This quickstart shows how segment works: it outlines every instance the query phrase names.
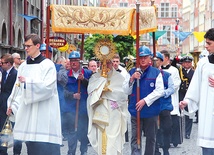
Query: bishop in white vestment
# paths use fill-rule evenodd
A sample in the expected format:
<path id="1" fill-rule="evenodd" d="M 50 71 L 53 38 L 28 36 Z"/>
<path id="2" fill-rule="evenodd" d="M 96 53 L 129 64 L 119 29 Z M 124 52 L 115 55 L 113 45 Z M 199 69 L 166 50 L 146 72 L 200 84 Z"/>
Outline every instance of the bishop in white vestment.
<path id="1" fill-rule="evenodd" d="M 124 80 L 123 76 L 118 72 L 113 69 L 108 74 L 107 79 L 101 76 L 100 72 L 93 74 L 89 80 L 88 91 L 88 97 L 87 104 L 89 120 L 88 135 L 89 140 L 92 146 L 98 154 L 98 155 L 102 155 L 102 144 L 103 146 L 102 137 L 102 132 L 105 131 L 107 139 L 106 155 L 118 155 L 122 154 L 123 146 L 125 142 L 125 133 L 127 129 L 127 118 L 128 114 L 127 105 L 127 95 L 123 91 L 122 87 Z"/>

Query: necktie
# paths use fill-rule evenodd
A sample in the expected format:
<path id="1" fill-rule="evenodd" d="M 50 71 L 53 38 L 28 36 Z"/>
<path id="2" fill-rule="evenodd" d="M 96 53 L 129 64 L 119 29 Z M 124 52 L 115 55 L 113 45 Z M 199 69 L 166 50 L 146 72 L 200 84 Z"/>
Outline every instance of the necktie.
<path id="1" fill-rule="evenodd" d="M 2 76 L 2 80 L 4 84 L 5 83 L 7 78 L 7 73 L 8 72 L 4 71 Z"/>

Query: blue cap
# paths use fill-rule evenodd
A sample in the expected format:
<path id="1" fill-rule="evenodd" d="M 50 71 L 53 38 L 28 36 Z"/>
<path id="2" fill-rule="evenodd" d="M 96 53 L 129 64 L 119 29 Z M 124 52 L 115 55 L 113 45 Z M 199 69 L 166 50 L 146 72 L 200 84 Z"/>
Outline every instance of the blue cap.
<path id="1" fill-rule="evenodd" d="M 69 59 L 75 59 L 76 57 L 76 59 L 80 58 L 80 53 L 77 51 L 72 51 L 69 55 Z"/>
<path id="2" fill-rule="evenodd" d="M 157 51 L 156 53 L 156 57 L 160 59 L 161 59 L 162 62 L 164 58 L 163 55 L 159 52 Z"/>
<path id="3" fill-rule="evenodd" d="M 152 55 L 151 50 L 146 46 L 141 46 L 139 49 L 139 56 L 141 57 L 150 55 L 151 57 Z"/>
<path id="4" fill-rule="evenodd" d="M 46 43 L 45 45 L 44 43 L 40 45 L 40 51 L 46 51 Z M 48 49 L 51 53 L 52 51 L 52 49 L 49 45 Z"/>

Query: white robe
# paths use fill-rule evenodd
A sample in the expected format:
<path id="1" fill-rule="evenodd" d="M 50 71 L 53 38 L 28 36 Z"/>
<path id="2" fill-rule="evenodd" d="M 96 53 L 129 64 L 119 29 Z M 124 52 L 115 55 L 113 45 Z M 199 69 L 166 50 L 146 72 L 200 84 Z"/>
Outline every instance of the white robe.
<path id="1" fill-rule="evenodd" d="M 21 83 L 20 87 L 14 86 L 13 90 L 8 100 L 8 107 L 11 106 L 12 110 L 15 115 L 15 124 L 13 134 L 15 139 L 23 141 L 46 142 L 58 144 L 62 144 L 61 129 L 60 110 L 57 90 L 56 77 L 56 70 L 54 65 L 52 61 L 48 59 L 44 59 L 40 64 L 32 64 L 28 65 L 24 61 L 19 68 L 17 77 L 22 76 L 26 78 L 26 84 Z M 18 78 L 15 84 L 19 83 Z"/>
<path id="2" fill-rule="evenodd" d="M 198 108 L 199 106 L 199 110 L 198 135 L 198 145 L 202 147 L 210 148 L 214 148 L 214 88 L 209 86 L 208 79 L 209 76 L 214 75 L 214 64 L 209 63 L 208 59 L 209 58 L 205 57 L 201 59 L 200 59 L 198 63 L 190 84 L 186 94 L 184 100 L 188 102 L 188 107 L 189 113 L 191 113 L 195 112 Z"/>
<path id="3" fill-rule="evenodd" d="M 126 89 L 130 88 L 129 87 L 130 75 L 125 68 L 119 65 L 118 69 L 119 68 L 121 70 L 120 74 L 124 77 L 123 87 L 122 85 L 123 88 L 123 91 L 128 95 L 129 95 Z"/>
<path id="4" fill-rule="evenodd" d="M 127 129 L 127 118 L 128 114 L 127 103 L 127 95 L 123 91 L 122 87 L 124 80 L 121 74 L 113 70 L 112 75 L 106 79 L 99 74 L 101 73 L 96 73 L 92 75 L 93 76 L 89 79 L 88 92 L 88 96 L 87 105 L 89 118 L 88 137 L 90 142 L 92 146 L 98 154 L 98 155 L 102 155 L 102 132 L 100 132 L 105 130 L 107 138 L 106 155 L 117 155 L 122 153 L 123 146 L 125 142 L 125 133 Z M 116 101 L 119 107 L 119 108 L 113 110 L 110 106 L 111 101 Z M 110 81 L 110 85 L 107 87 L 112 91 L 103 92 L 103 88 L 108 81 Z"/>

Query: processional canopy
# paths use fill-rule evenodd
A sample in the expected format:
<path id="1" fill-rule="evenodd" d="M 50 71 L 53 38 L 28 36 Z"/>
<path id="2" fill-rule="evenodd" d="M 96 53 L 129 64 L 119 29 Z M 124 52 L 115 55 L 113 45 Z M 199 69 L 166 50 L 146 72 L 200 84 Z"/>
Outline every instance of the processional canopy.
<path id="1" fill-rule="evenodd" d="M 129 35 L 129 34 L 134 35 L 136 34 L 136 8 L 118 8 L 96 7 L 81 6 L 61 5 L 51 5 L 51 11 L 52 31 L 56 33 L 77 33 L 106 34 Z M 149 32 L 153 32 L 157 30 L 157 23 L 155 9 L 152 5 L 151 7 L 141 7 L 139 13 L 139 33 L 141 34 Z"/>

